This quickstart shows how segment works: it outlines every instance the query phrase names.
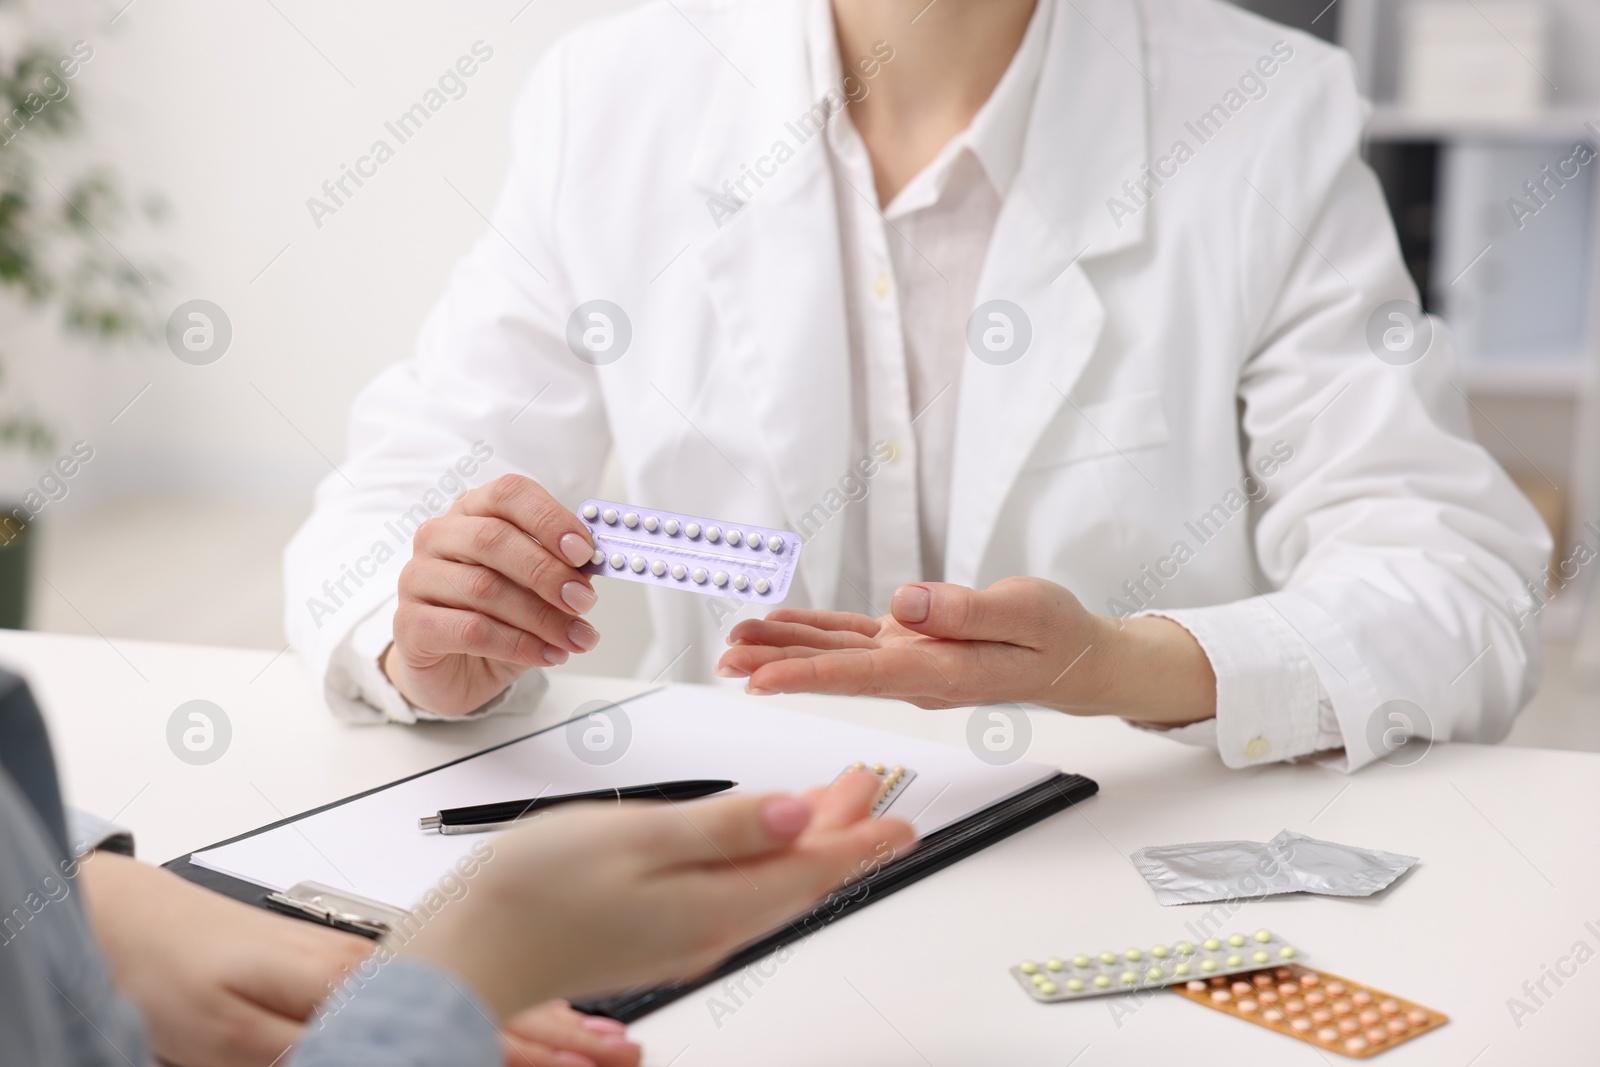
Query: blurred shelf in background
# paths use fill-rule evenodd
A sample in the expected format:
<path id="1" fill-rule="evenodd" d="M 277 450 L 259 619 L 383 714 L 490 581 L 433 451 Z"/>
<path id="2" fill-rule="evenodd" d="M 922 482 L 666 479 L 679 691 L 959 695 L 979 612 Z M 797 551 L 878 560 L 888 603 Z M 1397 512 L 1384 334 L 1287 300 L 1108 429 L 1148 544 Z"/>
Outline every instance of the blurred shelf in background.
<path id="1" fill-rule="evenodd" d="M 1555 561 L 1566 560 L 1580 543 L 1600 550 L 1591 526 L 1600 516 L 1600 179 L 1600 64 L 1600 5 L 1591 0 L 1341 0 L 1337 39 L 1355 58 L 1361 90 L 1373 103 L 1366 151 L 1389 199 L 1405 258 L 1430 311 L 1448 321 L 1456 340 L 1477 438 L 1512 472 L 1557 534 Z M 1590 564 L 1551 601 L 1545 629 L 1587 645 L 1600 643 L 1600 566 Z"/>
<path id="2" fill-rule="evenodd" d="M 1586 367 L 1579 354 L 1569 357 L 1516 358 L 1495 360 L 1463 359 L 1461 365 L 1462 378 L 1469 392 L 1507 396 L 1545 398 L 1575 404 L 1580 390 L 1584 385 Z"/>
<path id="3" fill-rule="evenodd" d="M 1477 439 L 1512 473 L 1557 535 L 1554 564 L 1600 554 L 1600 294 L 1600 66 L 1600 1 L 1588 0 L 1235 0 L 1240 6 L 1343 45 L 1355 61 L 1360 92 L 1373 103 L 1365 152 L 1388 197 L 1404 258 L 1429 311 L 1447 321 L 1457 342 L 1461 382 Z M 1600 664 L 1600 563 L 1584 562 L 1539 616 L 1551 644 L 1551 688 L 1578 698 L 1580 675 L 1592 686 Z"/>
<path id="4" fill-rule="evenodd" d="M 1416 112 L 1404 106 L 1393 104 L 1375 104 L 1367 131 L 1369 141 L 1423 141 L 1438 142 L 1465 139 L 1564 143 L 1597 138 L 1594 119 L 1600 108 L 1549 106 L 1532 115 L 1513 119 L 1490 117 L 1441 117 Z"/>

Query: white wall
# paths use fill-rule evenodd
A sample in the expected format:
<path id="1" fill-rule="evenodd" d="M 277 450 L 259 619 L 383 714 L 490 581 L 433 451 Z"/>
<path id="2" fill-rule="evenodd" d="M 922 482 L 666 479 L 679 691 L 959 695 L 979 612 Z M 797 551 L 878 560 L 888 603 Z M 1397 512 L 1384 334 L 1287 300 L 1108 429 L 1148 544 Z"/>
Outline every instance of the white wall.
<path id="1" fill-rule="evenodd" d="M 203 368 L 183 364 L 161 345 L 111 354 L 91 353 L 39 330 L 6 330 L 13 385 L 98 449 L 79 498 L 157 491 L 304 495 L 342 451 L 349 400 L 378 369 L 405 354 L 452 264 L 485 225 L 446 181 L 487 214 L 504 173 L 509 107 L 530 66 L 555 37 L 578 22 L 629 5 L 626 0 L 579 3 L 517 0 L 348 0 L 333 5 L 305 0 L 136 0 L 111 22 L 126 0 L 41 0 L 35 17 L 52 22 L 63 45 L 83 38 L 95 51 L 71 85 L 87 114 L 86 130 L 72 157 L 114 165 L 130 191 L 159 191 L 173 210 L 165 226 L 112 237 L 134 260 L 154 259 L 171 275 L 155 299 L 162 316 L 183 300 L 201 296 L 220 304 L 233 321 L 233 345 L 221 362 Z M 451 100 L 404 146 L 383 129 L 479 39 L 493 49 L 458 100 Z M 398 150 L 334 217 L 315 227 L 305 201 L 381 136 Z M 51 159 L 46 173 L 62 185 L 74 166 Z M 152 387 L 112 425 L 110 420 L 147 382 Z"/>

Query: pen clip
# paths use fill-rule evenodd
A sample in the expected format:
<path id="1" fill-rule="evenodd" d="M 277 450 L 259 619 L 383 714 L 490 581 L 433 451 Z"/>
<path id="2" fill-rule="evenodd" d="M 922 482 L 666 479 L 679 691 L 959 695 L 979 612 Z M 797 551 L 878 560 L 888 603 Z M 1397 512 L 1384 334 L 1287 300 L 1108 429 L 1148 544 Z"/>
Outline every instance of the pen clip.
<path id="1" fill-rule="evenodd" d="M 419 829 L 426 831 L 432 830 L 444 835 L 456 835 L 493 832 L 510 828 L 520 823 L 544 813 L 543 809 L 531 811 L 515 819 L 481 823 L 472 822 L 464 823 L 447 823 L 438 815 L 426 816 L 418 819 Z"/>
<path id="2" fill-rule="evenodd" d="M 546 812 L 540 811 L 519 818 L 490 823 L 444 824 L 436 819 L 434 828 L 442 835 L 452 835 L 473 834 L 494 832 L 509 829 Z"/>

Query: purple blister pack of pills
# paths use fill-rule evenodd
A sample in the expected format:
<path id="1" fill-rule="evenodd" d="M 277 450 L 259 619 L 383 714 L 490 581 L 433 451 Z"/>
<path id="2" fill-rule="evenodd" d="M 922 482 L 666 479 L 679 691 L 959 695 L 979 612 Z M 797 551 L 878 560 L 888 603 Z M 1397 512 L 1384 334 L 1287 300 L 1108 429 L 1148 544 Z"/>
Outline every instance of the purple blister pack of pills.
<path id="1" fill-rule="evenodd" d="M 803 541 L 791 531 L 654 510 L 612 501 L 588 499 L 577 510 L 591 532 L 596 547 L 590 564 L 579 569 L 587 573 L 759 603 L 775 604 L 783 600 L 791 585 Z"/>

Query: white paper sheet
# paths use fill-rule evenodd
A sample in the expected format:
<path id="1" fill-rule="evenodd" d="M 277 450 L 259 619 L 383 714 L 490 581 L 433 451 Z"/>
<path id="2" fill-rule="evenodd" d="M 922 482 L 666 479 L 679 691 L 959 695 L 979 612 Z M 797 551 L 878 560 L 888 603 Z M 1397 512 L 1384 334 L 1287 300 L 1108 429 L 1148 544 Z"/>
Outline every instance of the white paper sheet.
<path id="1" fill-rule="evenodd" d="M 918 775 L 890 808 L 891 815 L 909 819 L 925 835 L 1053 776 L 1056 768 L 1021 762 L 997 767 L 981 761 L 966 749 L 783 709 L 755 699 L 689 687 L 669 686 L 620 704 L 632 733 L 623 756 L 606 765 L 594 765 L 576 756 L 564 727 L 552 729 L 243 840 L 193 854 L 194 864 L 280 891 L 300 881 L 313 880 L 400 907 L 420 900 L 454 861 L 467 854 L 484 835 L 446 835 L 418 830 L 418 819 L 442 808 L 504 801 L 615 786 L 684 779 L 733 779 L 743 792 L 797 791 L 828 782 L 855 760 L 911 767 Z"/>

